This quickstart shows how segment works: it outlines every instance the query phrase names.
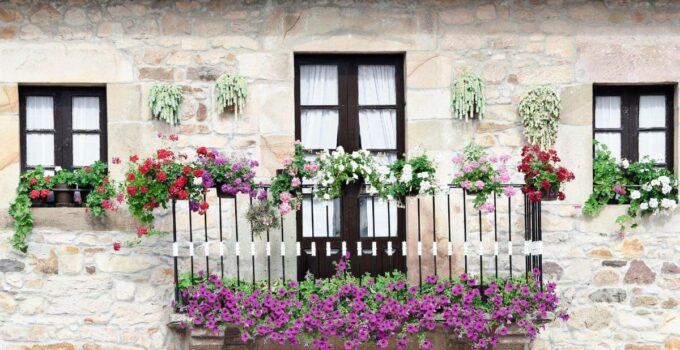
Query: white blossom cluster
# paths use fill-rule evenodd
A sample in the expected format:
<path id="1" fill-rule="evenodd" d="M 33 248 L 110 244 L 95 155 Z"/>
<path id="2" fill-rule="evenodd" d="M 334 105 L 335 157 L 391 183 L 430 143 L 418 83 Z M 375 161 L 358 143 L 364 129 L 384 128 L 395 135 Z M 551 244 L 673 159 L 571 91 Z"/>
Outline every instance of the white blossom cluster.
<path id="1" fill-rule="evenodd" d="M 639 188 L 642 190 L 635 190 L 631 191 L 630 196 L 633 201 L 642 201 L 639 205 L 640 210 L 655 215 L 662 213 L 668 213 L 676 208 L 678 204 L 673 194 L 673 189 L 676 184 L 671 182 L 671 179 L 667 176 L 659 176 L 658 178 L 644 184 Z"/>

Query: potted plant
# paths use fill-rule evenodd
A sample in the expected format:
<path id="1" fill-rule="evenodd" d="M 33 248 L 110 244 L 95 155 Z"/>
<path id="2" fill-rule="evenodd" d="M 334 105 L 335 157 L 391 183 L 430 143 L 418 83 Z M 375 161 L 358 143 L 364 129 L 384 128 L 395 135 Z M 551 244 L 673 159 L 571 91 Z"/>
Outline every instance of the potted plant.
<path id="1" fill-rule="evenodd" d="M 205 147 L 200 147 L 196 149 L 198 162 L 194 165 L 193 175 L 201 180 L 202 185 L 205 189 L 216 187 L 218 196 L 224 198 L 234 197 L 239 193 L 247 194 L 253 197 L 257 196 L 257 185 L 254 183 L 255 173 L 254 169 L 260 164 L 255 160 L 251 160 L 241 156 L 227 157 L 214 150 L 209 150 Z"/>
<path id="2" fill-rule="evenodd" d="M 454 116 L 459 119 L 463 119 L 466 121 L 469 119 L 483 119 L 485 111 L 484 88 L 484 82 L 478 77 L 473 75 L 467 74 L 455 80 L 452 84 L 452 95 L 451 106 Z"/>
<path id="3" fill-rule="evenodd" d="M 522 163 L 518 166 L 518 170 L 524 175 L 525 184 L 522 190 L 531 201 L 553 201 L 557 199 L 564 200 L 565 196 L 563 189 L 564 184 L 575 179 L 574 173 L 559 165 L 560 161 L 556 151 L 552 149 L 543 152 L 538 145 L 529 146 L 527 145 L 522 148 Z"/>
<path id="4" fill-rule="evenodd" d="M 226 110 L 235 114 L 235 118 L 238 119 L 238 115 L 243 112 L 248 93 L 245 79 L 238 75 L 225 73 L 218 78 L 215 86 L 216 102 L 217 109 L 220 113 Z"/>
<path id="5" fill-rule="evenodd" d="M 250 223 L 252 232 L 258 235 L 269 230 L 280 228 L 280 221 L 276 205 L 271 201 L 266 199 L 266 192 L 261 192 L 264 194 L 258 199 L 261 199 L 251 204 L 246 214 L 246 218 Z"/>
<path id="6" fill-rule="evenodd" d="M 295 149 L 293 158 L 285 158 L 282 162 L 284 168 L 277 170 L 277 175 L 272 178 L 270 187 L 271 199 L 279 211 L 280 215 L 285 215 L 301 208 L 303 197 L 302 188 L 303 180 L 313 178 L 320 167 L 316 162 L 311 162 L 305 159 L 305 154 L 302 145 L 300 141 L 295 141 Z"/>
<path id="7" fill-rule="evenodd" d="M 452 160 L 457 169 L 452 182 L 453 185 L 462 187 L 468 195 L 474 196 L 474 204 L 475 208 L 484 210 L 490 212 L 494 210 L 493 203 L 486 201 L 490 195 L 498 195 L 502 192 L 509 196 L 513 195 L 512 188 L 504 189 L 503 183 L 507 183 L 510 179 L 509 172 L 506 165 L 509 158 L 507 155 L 496 156 L 487 154 L 486 150 L 483 147 L 471 144 L 465 147 L 462 155 L 456 155 Z"/>
<path id="8" fill-rule="evenodd" d="M 31 233 L 33 226 L 33 219 L 31 207 L 36 206 L 44 206 L 54 201 L 54 195 L 51 189 L 53 185 L 52 180 L 50 176 L 45 176 L 43 168 L 39 166 L 34 169 L 27 171 L 21 174 L 17 188 L 17 196 L 10 206 L 8 213 L 13 219 L 14 233 L 10 239 L 10 243 L 15 250 L 26 253 L 28 247 L 25 241 L 27 236 Z"/>
<path id="9" fill-rule="evenodd" d="M 26 172 L 21 175 L 19 185 L 17 188 L 17 195 L 27 195 L 33 207 L 42 207 L 54 202 L 54 194 L 52 190 L 54 183 L 51 176 L 45 175 L 42 167 L 40 166 Z"/>
<path id="10" fill-rule="evenodd" d="M 171 125 L 177 125 L 180 123 L 179 116 L 180 108 L 182 101 L 182 90 L 177 86 L 165 83 L 154 85 L 150 90 L 148 103 L 153 117 L 162 120 Z"/>
<path id="11" fill-rule="evenodd" d="M 524 134 L 529 144 L 533 145 L 537 145 L 542 149 L 549 149 L 554 145 L 557 135 L 557 131 L 561 106 L 561 101 L 559 96 L 554 89 L 547 87 L 538 87 L 527 92 L 521 99 L 518 107 L 518 111 L 524 127 Z"/>
<path id="12" fill-rule="evenodd" d="M 434 195 L 437 190 L 436 169 L 435 162 L 426 155 L 422 154 L 408 159 L 399 159 L 388 166 L 379 166 L 377 171 L 381 176 L 381 181 L 383 184 L 380 196 L 390 200 L 407 196 L 428 195 Z"/>
<path id="13" fill-rule="evenodd" d="M 60 207 L 70 207 L 74 205 L 74 192 L 72 188 L 76 180 L 75 174 L 73 171 L 65 169 L 57 168 L 55 174 L 52 179 L 53 183 L 53 189 L 55 200 L 55 206 Z"/>

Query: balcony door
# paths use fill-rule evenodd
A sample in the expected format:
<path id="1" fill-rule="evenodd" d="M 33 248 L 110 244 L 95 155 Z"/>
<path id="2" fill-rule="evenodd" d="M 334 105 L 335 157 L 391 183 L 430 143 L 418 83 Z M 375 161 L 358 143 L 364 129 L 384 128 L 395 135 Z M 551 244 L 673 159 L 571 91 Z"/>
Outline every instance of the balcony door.
<path id="1" fill-rule="evenodd" d="M 307 157 L 313 159 L 320 150 L 332 151 L 341 145 L 347 153 L 362 149 L 368 150 L 377 156 L 380 162 L 390 163 L 404 155 L 404 112 L 403 55 L 295 55 L 295 90 L 296 136 L 308 151 Z M 303 206 L 297 217 L 297 235 L 304 251 L 298 262 L 298 277 L 303 278 L 308 271 L 318 277 L 326 277 L 334 273 L 333 262 L 339 259 L 344 248 L 351 253 L 352 270 L 357 275 L 366 273 L 379 274 L 389 271 L 405 269 L 405 258 L 402 254 L 401 242 L 405 241 L 405 216 L 403 208 L 398 208 L 396 204 L 381 201 L 364 193 L 362 183 L 346 185 L 340 198 L 326 201 L 313 196 L 310 189 L 306 190 Z"/>

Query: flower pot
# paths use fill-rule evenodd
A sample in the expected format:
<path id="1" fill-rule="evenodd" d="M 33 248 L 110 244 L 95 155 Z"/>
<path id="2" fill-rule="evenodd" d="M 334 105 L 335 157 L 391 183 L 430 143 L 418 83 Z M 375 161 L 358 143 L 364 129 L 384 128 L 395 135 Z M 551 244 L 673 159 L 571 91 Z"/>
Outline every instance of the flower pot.
<path id="1" fill-rule="evenodd" d="M 223 184 L 216 184 L 216 188 L 217 196 L 220 198 L 235 198 L 236 196 L 223 191 L 222 190 L 221 188 Z"/>
<path id="2" fill-rule="evenodd" d="M 542 189 L 541 192 L 542 197 L 542 201 L 556 201 L 558 198 L 558 193 L 559 191 L 553 188 L 546 190 Z"/>
<path id="3" fill-rule="evenodd" d="M 465 189 L 465 191 L 466 195 L 471 196 L 475 196 L 480 193 L 480 190 L 473 188 L 469 188 L 471 189 Z"/>
<path id="4" fill-rule="evenodd" d="M 225 107 L 225 112 L 228 113 L 234 113 L 235 111 L 235 105 L 229 105 Z"/>
<path id="5" fill-rule="evenodd" d="M 42 198 L 38 198 L 36 199 L 31 199 L 31 206 L 34 207 L 43 207 L 47 206 L 47 202 L 46 199 Z"/>
<path id="6" fill-rule="evenodd" d="M 78 206 L 85 206 L 87 199 L 88 194 L 92 191 L 88 188 L 76 188 L 74 191 L 74 204 Z"/>
<path id="7" fill-rule="evenodd" d="M 55 206 L 60 207 L 70 207 L 74 206 L 74 194 L 72 189 L 66 184 L 60 183 L 54 185 L 53 190 L 55 194 Z"/>

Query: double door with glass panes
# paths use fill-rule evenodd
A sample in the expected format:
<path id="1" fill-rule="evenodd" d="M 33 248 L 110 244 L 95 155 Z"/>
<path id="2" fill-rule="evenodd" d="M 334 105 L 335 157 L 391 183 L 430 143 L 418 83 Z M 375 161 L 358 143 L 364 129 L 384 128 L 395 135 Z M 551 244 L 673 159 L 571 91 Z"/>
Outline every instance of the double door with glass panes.
<path id="1" fill-rule="evenodd" d="M 296 138 L 301 141 L 310 159 L 315 158 L 318 151 L 325 150 L 331 151 L 341 145 L 347 153 L 362 149 L 368 150 L 377 157 L 378 161 L 388 164 L 404 154 L 403 55 L 296 55 L 295 62 Z M 304 251 L 298 262 L 298 277 L 302 278 L 308 271 L 318 277 L 326 277 L 334 273 L 333 261 L 338 261 L 344 248 L 351 254 L 352 271 L 357 275 L 367 273 L 379 274 L 389 271 L 405 269 L 405 258 L 402 254 L 401 242 L 405 240 L 405 224 L 404 209 L 397 207 L 396 203 L 382 201 L 365 192 L 361 183 L 344 185 L 342 197 L 326 201 L 313 196 L 311 189 L 306 188 L 302 208 L 298 215 L 298 238 Z"/>

